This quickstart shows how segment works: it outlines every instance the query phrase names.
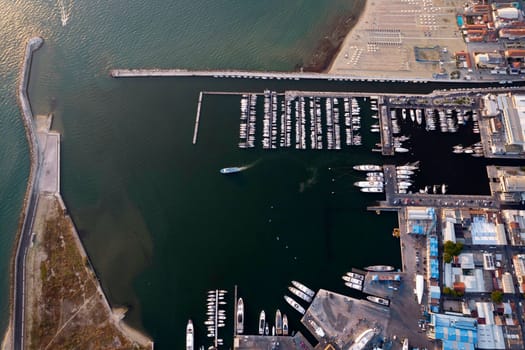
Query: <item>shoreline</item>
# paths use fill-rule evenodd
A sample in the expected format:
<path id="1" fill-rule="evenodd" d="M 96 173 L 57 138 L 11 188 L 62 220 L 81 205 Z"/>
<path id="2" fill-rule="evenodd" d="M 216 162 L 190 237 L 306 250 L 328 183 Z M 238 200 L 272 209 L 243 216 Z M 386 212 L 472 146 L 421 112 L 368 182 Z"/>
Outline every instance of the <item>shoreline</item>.
<path id="1" fill-rule="evenodd" d="M 336 51 L 331 55 L 329 64 L 323 72 L 326 73 L 330 73 L 332 70 L 337 57 L 339 57 L 342 51 L 344 46 L 350 39 L 354 33 L 358 25 L 362 23 L 362 20 L 368 16 L 372 8 L 372 4 L 371 0 L 364 0 L 364 4 L 361 8 L 361 10 L 355 21 L 355 23 L 351 26 L 347 32 L 346 36 L 344 38 L 340 43 Z"/>
<path id="2" fill-rule="evenodd" d="M 355 27 L 360 21 L 369 6 L 370 1 L 364 0 L 355 0 L 351 10 L 344 14 L 339 15 L 332 20 L 329 28 L 323 38 L 319 40 L 312 54 L 300 70 L 306 72 L 328 73 L 335 59 L 339 54 L 343 45 Z"/>

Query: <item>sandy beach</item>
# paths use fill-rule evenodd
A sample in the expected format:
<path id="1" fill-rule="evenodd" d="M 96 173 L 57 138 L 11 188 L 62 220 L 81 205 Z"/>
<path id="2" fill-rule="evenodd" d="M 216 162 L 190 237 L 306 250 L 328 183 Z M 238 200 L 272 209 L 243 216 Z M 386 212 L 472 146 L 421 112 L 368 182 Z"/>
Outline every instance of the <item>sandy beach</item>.
<path id="1" fill-rule="evenodd" d="M 363 76 L 375 78 L 414 78 L 418 77 L 432 79 L 433 74 L 455 70 L 454 52 L 464 50 L 466 46 L 458 31 L 455 21 L 457 10 L 463 3 L 457 0 L 436 0 L 423 2 L 422 0 L 394 0 L 390 1 L 368 0 L 365 6 L 357 24 L 349 31 L 339 51 L 332 61 L 327 73 L 354 76 Z M 415 59 L 418 51 L 419 60 Z"/>

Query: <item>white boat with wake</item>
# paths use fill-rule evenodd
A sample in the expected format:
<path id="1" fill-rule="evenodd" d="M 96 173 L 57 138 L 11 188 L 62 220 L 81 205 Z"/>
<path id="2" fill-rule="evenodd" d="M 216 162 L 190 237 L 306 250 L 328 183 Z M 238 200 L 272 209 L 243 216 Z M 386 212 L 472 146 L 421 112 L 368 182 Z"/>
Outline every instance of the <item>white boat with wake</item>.
<path id="1" fill-rule="evenodd" d="M 240 172 L 246 169 L 243 167 L 225 167 L 227 168 L 222 168 L 220 171 L 221 174 L 231 174 Z"/>

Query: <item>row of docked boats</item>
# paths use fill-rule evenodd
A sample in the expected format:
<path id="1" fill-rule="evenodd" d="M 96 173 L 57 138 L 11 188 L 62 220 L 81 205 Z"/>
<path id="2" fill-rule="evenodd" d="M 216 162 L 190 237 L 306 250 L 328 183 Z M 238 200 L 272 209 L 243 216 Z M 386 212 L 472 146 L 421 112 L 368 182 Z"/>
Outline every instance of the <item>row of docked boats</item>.
<path id="1" fill-rule="evenodd" d="M 382 167 L 378 165 L 357 165 L 352 168 L 358 171 L 367 171 L 366 176 L 367 174 L 366 181 L 358 181 L 353 184 L 358 187 L 359 187 L 361 192 L 380 193 L 384 192 L 384 175 L 382 171 Z"/>
<path id="2" fill-rule="evenodd" d="M 206 313 L 207 317 L 206 321 L 203 322 L 207 329 L 207 337 L 214 339 L 214 346 L 223 345 L 223 339 L 218 337 L 218 333 L 219 329 L 225 327 L 226 313 L 224 309 L 223 309 L 226 304 L 225 296 L 227 292 L 226 290 L 217 290 L 208 290 L 207 299 L 207 309 Z"/>
<path id="3" fill-rule="evenodd" d="M 419 190 L 419 193 L 424 194 L 446 194 L 446 193 L 448 189 L 448 185 L 446 184 L 435 184 L 433 185 L 427 185 L 423 188 Z"/>
<path id="4" fill-rule="evenodd" d="M 361 291 L 363 288 L 364 279 L 364 275 L 357 273 L 351 272 L 347 272 L 346 274 L 342 276 L 342 278 L 345 282 L 344 283 L 347 287 Z"/>
<path id="5" fill-rule="evenodd" d="M 256 112 L 257 94 L 244 94 L 241 99 L 241 119 L 239 132 L 239 136 L 240 140 L 239 145 L 240 148 L 255 148 L 256 117 Z"/>
<path id="6" fill-rule="evenodd" d="M 397 193 L 407 193 L 410 187 L 412 187 L 413 183 L 412 177 L 419 168 L 419 162 L 415 162 L 399 166 L 396 166 L 396 177 Z"/>
<path id="7" fill-rule="evenodd" d="M 275 315 L 275 324 L 272 328 L 271 333 L 272 336 L 287 336 L 289 333 L 288 319 L 286 314 L 282 314 L 278 308 Z M 259 315 L 258 330 L 259 335 L 270 335 L 269 323 L 266 318 L 266 314 L 264 310 L 262 310 Z"/>
<path id="8" fill-rule="evenodd" d="M 478 142 L 474 144 L 473 145 L 464 147 L 464 146 L 460 144 L 453 146 L 453 151 L 451 152 L 458 154 L 469 154 L 475 157 L 482 157 L 484 154 L 483 147 L 481 142 Z"/>
<path id="9" fill-rule="evenodd" d="M 472 117 L 474 133 L 479 133 L 479 126 L 476 112 L 470 109 L 465 109 L 455 108 L 457 109 L 447 108 L 438 109 L 430 108 L 397 108 L 391 110 L 392 119 L 396 119 L 400 114 L 403 121 L 411 121 L 416 125 L 424 125 L 427 131 L 432 131 L 437 130 L 439 125 L 439 130 L 444 133 L 452 133 L 457 132 L 459 127 L 465 125 L 470 119 Z"/>
<path id="10" fill-rule="evenodd" d="M 291 284 L 293 285 L 288 287 L 289 291 L 296 296 L 305 302 L 310 303 L 313 299 L 315 295 L 315 292 L 303 284 L 297 281 L 292 281 Z M 283 297 L 288 304 L 302 315 L 304 315 L 306 311 L 305 308 L 291 297 L 287 295 Z"/>
<path id="11" fill-rule="evenodd" d="M 265 90 L 263 95 L 264 101 L 264 109 L 262 127 L 262 149 L 272 149 L 295 146 L 296 149 L 321 149 L 338 150 L 342 149 L 343 139 L 341 120 L 344 116 L 345 142 L 347 146 L 363 144 L 358 132 L 361 126 L 360 107 L 356 98 L 344 97 L 345 98 L 331 97 L 297 96 L 287 93 L 282 97 L 274 91 Z M 241 98 L 241 119 L 239 131 L 239 148 L 252 148 L 256 145 L 257 107 L 258 96 L 254 94 L 243 94 Z"/>

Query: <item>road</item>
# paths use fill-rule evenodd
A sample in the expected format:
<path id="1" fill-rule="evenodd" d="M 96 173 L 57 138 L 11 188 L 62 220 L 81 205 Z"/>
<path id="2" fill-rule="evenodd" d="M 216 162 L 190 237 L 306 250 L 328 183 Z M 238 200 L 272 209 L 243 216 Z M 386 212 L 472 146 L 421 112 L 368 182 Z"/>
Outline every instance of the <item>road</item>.
<path id="1" fill-rule="evenodd" d="M 15 258 L 14 274 L 13 311 L 12 309 L 13 318 L 12 322 L 13 330 L 13 346 L 15 350 L 20 350 L 24 349 L 24 330 L 25 268 L 25 258 L 31 239 L 31 234 L 38 202 L 39 190 L 38 186 L 41 161 L 33 123 L 33 116 L 27 94 L 27 89 L 33 52 L 39 48 L 43 43 L 43 39 L 39 37 L 34 37 L 29 40 L 26 47 L 25 58 L 20 79 L 19 92 L 19 101 L 29 143 L 31 154 L 31 169 L 28 180 L 28 193 L 24 216 Z"/>

